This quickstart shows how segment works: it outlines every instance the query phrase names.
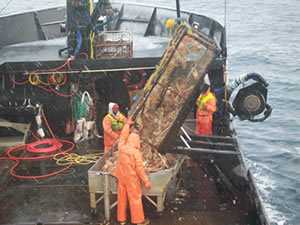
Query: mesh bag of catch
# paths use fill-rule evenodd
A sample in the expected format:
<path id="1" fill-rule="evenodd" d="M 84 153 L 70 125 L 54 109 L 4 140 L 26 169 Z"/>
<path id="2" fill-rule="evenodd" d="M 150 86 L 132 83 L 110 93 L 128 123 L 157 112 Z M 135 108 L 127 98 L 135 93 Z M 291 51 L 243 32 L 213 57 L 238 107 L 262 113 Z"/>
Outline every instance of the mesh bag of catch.
<path id="1" fill-rule="evenodd" d="M 177 30 L 175 35 L 165 52 L 159 65 L 146 84 L 144 91 L 144 95 L 132 108 L 129 114 L 134 116 L 137 122 L 142 128 L 141 133 L 142 149 L 144 158 L 146 162 L 146 166 L 154 170 L 167 167 L 166 159 L 159 152 L 170 147 L 174 141 L 181 126 L 190 111 L 194 97 L 197 92 L 197 89 L 202 82 L 208 67 L 214 58 L 216 47 L 213 41 L 208 38 L 197 31 L 193 30 L 187 25 L 181 25 Z"/>
<path id="2" fill-rule="evenodd" d="M 160 63 L 145 85 L 143 96 L 133 105 L 129 113 L 141 128 L 140 134 L 141 138 L 141 149 L 147 170 L 152 172 L 167 168 L 171 166 L 174 159 L 160 153 L 164 149 L 170 148 L 175 139 L 182 124 L 190 111 L 194 97 L 197 93 L 197 89 L 202 82 L 207 69 L 215 56 L 216 47 L 213 41 L 185 24 L 179 26 L 174 37 L 173 37 L 164 53 Z M 115 151 L 114 157 L 110 159 L 106 166 L 107 171 L 113 169 L 117 155 Z"/>

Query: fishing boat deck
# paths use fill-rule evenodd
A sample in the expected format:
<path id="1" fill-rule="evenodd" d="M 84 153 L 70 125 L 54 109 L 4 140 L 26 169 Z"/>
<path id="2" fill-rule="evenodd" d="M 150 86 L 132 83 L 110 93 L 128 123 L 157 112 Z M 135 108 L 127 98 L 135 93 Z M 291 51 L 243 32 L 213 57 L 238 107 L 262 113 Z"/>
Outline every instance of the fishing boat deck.
<path id="1" fill-rule="evenodd" d="M 46 224 L 101 224 L 104 219 L 103 210 L 98 210 L 97 216 L 93 216 L 90 212 L 89 201 L 89 195 L 87 181 L 87 171 L 90 166 L 85 166 L 81 167 L 75 167 L 65 174 L 44 180 L 24 181 L 16 180 L 10 177 L 4 188 L 2 188 L 0 195 L 0 224 L 35 224 L 39 222 Z M 164 212 L 160 214 L 156 213 L 154 207 L 145 201 L 145 214 L 152 222 L 152 224 L 167 224 L 210 225 L 233 224 L 237 225 L 250 224 L 251 217 L 249 209 L 243 196 L 234 196 L 221 187 L 214 175 L 209 173 L 207 162 L 191 162 L 192 166 L 184 169 L 180 190 L 176 195 L 171 189 L 166 204 L 166 208 Z M 112 220 L 111 224 L 115 224 L 116 213 L 113 209 Z"/>
<path id="2" fill-rule="evenodd" d="M 44 224 L 104 224 L 104 213 L 103 204 L 99 204 L 96 215 L 91 213 L 90 202 L 90 198 L 88 186 L 88 170 L 93 164 L 87 165 L 75 166 L 61 174 L 57 176 L 53 176 L 46 179 L 32 180 L 19 180 L 9 175 L 9 169 L 13 166 L 14 162 L 1 160 L 0 169 L 0 224 L 36 224 L 40 222 Z M 155 207 L 144 198 L 145 215 L 150 219 L 151 224 L 162 225 L 222 225 L 226 224 L 235 225 L 255 224 L 256 212 L 250 204 L 249 197 L 245 193 L 229 190 L 215 170 L 212 161 L 208 158 L 201 155 L 198 157 L 194 157 L 185 161 L 177 178 L 177 182 L 171 183 L 165 203 L 165 210 L 161 213 L 157 213 Z M 58 168 L 54 161 L 38 162 L 32 161 L 28 163 L 22 163 L 19 167 L 18 172 L 25 175 L 47 174 L 48 172 L 57 170 Z M 91 142 L 81 143 L 74 152 L 81 154 L 99 152 L 100 140 Z M 189 134 L 193 134 L 193 123 L 187 119 L 185 126 Z M 112 211 L 110 224 L 117 224 L 116 219 L 116 207 Z M 117 199 L 115 195 L 112 195 L 113 200 Z M 228 144 L 233 140 L 228 138 Z M 227 140 L 225 137 L 221 140 Z M 227 156 L 226 160 L 230 160 Z"/>

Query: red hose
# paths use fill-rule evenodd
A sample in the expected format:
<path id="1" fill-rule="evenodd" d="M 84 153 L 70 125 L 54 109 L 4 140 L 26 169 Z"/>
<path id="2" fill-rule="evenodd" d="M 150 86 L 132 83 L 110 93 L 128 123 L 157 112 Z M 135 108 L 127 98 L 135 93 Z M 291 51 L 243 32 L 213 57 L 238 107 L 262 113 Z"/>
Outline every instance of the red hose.
<path id="1" fill-rule="evenodd" d="M 56 139 L 41 139 L 43 140 L 36 141 L 32 143 L 28 144 L 27 143 L 26 149 L 28 152 L 37 153 L 48 153 L 56 151 L 62 147 L 64 145 Z M 47 145 L 50 147 L 44 147 L 38 148 L 40 147 L 37 147 L 43 145 Z"/>
<path id="2" fill-rule="evenodd" d="M 54 85 L 62 86 L 66 84 L 68 79 L 67 75 L 62 73 L 60 74 L 63 74 L 64 78 L 63 76 L 63 81 L 61 83 L 57 82 L 59 81 L 55 79 L 58 79 L 54 76 L 57 74 L 54 74 L 48 75 L 48 83 Z"/>
<path id="3" fill-rule="evenodd" d="M 27 151 L 27 144 L 23 145 L 20 145 L 12 147 L 7 149 L 6 154 L 10 160 L 41 160 L 46 159 L 53 158 L 56 153 L 54 154 L 48 154 L 36 156 L 29 156 L 25 157 L 23 156 L 21 157 L 13 155 L 13 153 L 18 151 L 25 150 Z M 60 151 L 60 153 L 67 153 L 71 151 L 72 151 L 75 146 L 75 145 L 73 142 L 65 140 L 57 139 L 57 141 L 61 142 L 62 146 L 68 144 L 70 145 L 70 147 L 63 151 Z M 61 149 L 57 149 L 56 151 L 57 151 Z M 36 142 L 31 143 L 32 144 Z"/>
<path id="4" fill-rule="evenodd" d="M 50 87 L 51 88 L 47 88 L 43 86 L 39 85 L 35 86 L 39 88 L 40 88 L 46 91 L 46 92 L 54 94 L 61 97 L 67 97 L 65 98 L 70 97 L 71 97 L 75 95 L 75 93 L 67 94 L 61 93 Z"/>
<path id="5" fill-rule="evenodd" d="M 28 81 L 28 80 L 21 81 L 17 81 L 13 79 L 10 79 L 13 83 L 19 85 L 23 85 L 29 82 Z"/>
<path id="6" fill-rule="evenodd" d="M 73 165 L 71 164 L 57 171 L 49 173 L 44 175 L 30 176 L 18 175 L 15 170 L 22 161 L 52 159 L 57 152 L 63 154 L 68 153 L 74 149 L 75 145 L 73 142 L 67 140 L 57 139 L 54 134 L 47 120 L 42 109 L 42 116 L 50 133 L 52 137 L 48 139 L 38 140 L 29 144 L 22 145 L 18 145 L 13 147 L 8 148 L 5 153 L 8 157 L 0 157 L 0 160 L 10 160 L 15 161 L 15 163 L 10 170 L 10 174 L 14 177 L 20 179 L 39 179 L 46 178 L 57 175 L 70 168 Z M 29 153 L 37 153 L 40 155 L 26 156 L 17 156 L 12 153 L 23 151 Z M 43 148 L 38 148 L 38 146 L 43 144 L 47 144 L 51 147 Z M 62 147 L 68 145 L 70 146 L 67 149 L 62 151 Z M 22 155 L 24 154 L 19 154 Z"/>
<path id="7" fill-rule="evenodd" d="M 60 93 L 54 89 L 50 87 L 51 88 L 47 88 L 40 85 L 37 85 L 37 87 L 38 87 L 46 91 L 46 92 L 53 93 L 61 97 L 71 97 L 76 93 L 68 94 Z M 45 71 L 48 72 L 56 72 L 66 67 L 67 65 L 68 69 L 71 69 L 70 64 L 72 60 L 73 59 L 68 58 L 64 63 L 64 64 L 55 68 L 50 69 L 46 70 Z M 66 84 L 67 80 L 67 75 L 65 75 L 63 83 L 58 86 L 61 86 L 65 84 Z M 34 73 L 45 72 L 43 71 L 45 70 L 36 70 L 32 73 Z"/>
<path id="8" fill-rule="evenodd" d="M 69 67 L 70 61 L 70 59 L 67 59 L 64 63 L 64 64 L 55 68 L 49 69 L 45 71 L 50 72 L 55 72 L 61 69 L 63 69 L 67 64 Z M 37 70 L 34 72 L 41 72 L 44 70 Z"/>
<path id="9" fill-rule="evenodd" d="M 0 157 L 0 160 L 11 160 L 16 162 L 12 167 L 10 170 L 10 174 L 14 177 L 18 178 L 19 179 L 38 179 L 47 178 L 58 174 L 70 168 L 73 165 L 69 165 L 60 170 L 43 175 L 31 176 L 18 175 L 15 170 L 21 162 L 22 160 L 26 161 L 27 160 L 41 160 L 53 158 L 55 154 L 47 154 L 36 156 L 26 156 L 28 157 L 21 156 L 23 157 L 15 156 L 13 153 L 23 150 L 23 151 L 28 152 L 28 145 L 34 145 L 36 142 L 32 142 L 34 143 L 28 144 L 15 146 L 7 149 L 6 152 L 7 157 Z M 51 140 L 54 142 L 59 142 L 61 145 L 61 147 L 55 150 L 54 150 L 50 152 L 54 152 L 58 151 L 62 154 L 68 153 L 68 152 L 72 151 L 75 145 L 74 143 L 66 140 L 56 139 L 47 139 L 49 144 L 49 140 Z M 70 145 L 67 149 L 63 151 L 60 151 L 61 149 L 62 145 Z M 41 143 L 41 141 L 36 141 L 38 142 L 36 143 Z M 41 152 L 39 153 L 45 153 L 43 152 L 39 151 Z"/>

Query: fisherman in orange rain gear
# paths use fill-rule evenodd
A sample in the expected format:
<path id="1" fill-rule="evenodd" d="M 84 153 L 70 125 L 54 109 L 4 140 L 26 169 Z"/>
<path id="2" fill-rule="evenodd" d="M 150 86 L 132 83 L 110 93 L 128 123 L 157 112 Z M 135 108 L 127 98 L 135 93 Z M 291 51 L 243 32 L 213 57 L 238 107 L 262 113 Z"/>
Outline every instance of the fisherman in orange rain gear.
<path id="1" fill-rule="evenodd" d="M 145 225 L 150 223 L 150 221 L 144 217 L 144 213 L 142 201 L 142 182 L 147 189 L 151 188 L 151 184 L 147 175 L 146 175 L 143 163 L 142 153 L 140 151 L 140 140 L 138 128 L 133 123 L 129 118 L 123 129 L 120 136 L 118 145 L 119 153 L 116 168 L 114 175 L 118 178 L 118 196 L 117 219 L 120 224 L 126 224 L 127 216 L 127 205 L 129 201 L 129 203 L 131 218 L 131 222 L 134 224 Z"/>
<path id="2" fill-rule="evenodd" d="M 172 18 L 168 18 L 165 23 L 165 28 L 166 26 L 169 35 L 172 35 L 173 34 L 176 23 L 176 20 Z"/>
<path id="3" fill-rule="evenodd" d="M 118 104 L 114 103 L 109 103 L 109 107 L 108 114 L 104 117 L 103 121 L 104 141 L 104 152 L 106 153 L 111 149 L 113 145 L 119 137 L 122 129 L 123 128 L 125 123 L 126 123 L 126 117 L 119 111 L 119 107 Z"/>
<path id="4" fill-rule="evenodd" d="M 211 92 L 210 88 L 210 84 L 209 79 L 207 74 L 204 79 L 205 85 L 204 84 L 204 89 L 200 95 L 197 99 L 196 103 L 197 107 L 196 120 L 196 129 L 195 133 L 200 136 L 203 135 L 209 136 L 213 135 L 213 130 L 212 126 L 213 122 L 213 114 L 216 110 L 216 99 L 215 95 Z"/>

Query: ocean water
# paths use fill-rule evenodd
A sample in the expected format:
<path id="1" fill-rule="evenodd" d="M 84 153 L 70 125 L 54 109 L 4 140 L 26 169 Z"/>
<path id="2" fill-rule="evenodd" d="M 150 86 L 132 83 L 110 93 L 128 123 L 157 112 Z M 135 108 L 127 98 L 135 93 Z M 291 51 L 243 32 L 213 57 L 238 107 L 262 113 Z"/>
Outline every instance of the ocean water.
<path id="1" fill-rule="evenodd" d="M 277 1 L 271 0 L 253 0 L 249 1 L 227 0 L 226 15 L 226 22 L 228 45 L 228 71 L 231 79 L 254 71 L 262 74 L 269 83 L 269 102 L 273 107 L 273 112 L 271 117 L 263 123 L 254 123 L 235 120 L 235 125 L 239 138 L 241 149 L 248 165 L 253 173 L 268 216 L 273 225 L 300 225 L 300 102 L 299 98 L 300 94 L 300 0 L 294 0 Z M 181 0 L 181 8 L 195 11 L 213 18 L 223 24 L 225 20 L 225 2 L 220 0 Z M 8 14 L 40 8 L 51 7 L 64 4 L 66 0 L 28 0 L 24 1 L 14 0 L 0 0 L 0 15 Z M 175 0 L 158 0 L 152 1 L 138 0 L 138 2 L 152 3 L 175 7 Z"/>

